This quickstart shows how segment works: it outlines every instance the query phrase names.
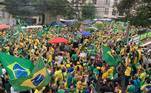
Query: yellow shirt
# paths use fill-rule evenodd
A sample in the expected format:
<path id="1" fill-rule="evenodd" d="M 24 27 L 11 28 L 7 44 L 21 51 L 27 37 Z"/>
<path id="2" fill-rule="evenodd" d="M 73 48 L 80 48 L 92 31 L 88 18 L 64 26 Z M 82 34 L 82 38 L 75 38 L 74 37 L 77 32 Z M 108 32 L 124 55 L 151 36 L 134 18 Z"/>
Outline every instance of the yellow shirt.
<path id="1" fill-rule="evenodd" d="M 145 80 L 146 76 L 146 73 L 144 72 L 140 74 L 140 78 L 141 80 Z"/>
<path id="2" fill-rule="evenodd" d="M 79 81 L 77 83 L 77 89 L 81 90 L 82 88 L 82 83 L 83 82 Z"/>
<path id="3" fill-rule="evenodd" d="M 54 49 L 52 48 L 50 48 L 50 54 L 54 54 Z"/>
<path id="4" fill-rule="evenodd" d="M 55 72 L 54 76 L 57 77 L 61 77 L 62 76 L 62 72 L 63 71 L 59 70 Z"/>
<path id="5" fill-rule="evenodd" d="M 48 62 L 52 62 L 52 56 L 51 53 L 48 57 Z"/>
<path id="6" fill-rule="evenodd" d="M 56 83 L 59 78 L 59 80 L 63 80 L 62 70 L 61 72 L 61 70 L 57 70 L 59 71 L 56 71 L 54 75 L 55 77 L 55 78 Z"/>
<path id="7" fill-rule="evenodd" d="M 41 92 L 36 89 L 34 93 L 43 93 Z"/>
<path id="8" fill-rule="evenodd" d="M 123 49 L 125 48 L 121 49 L 120 54 L 123 55 L 125 54 L 125 49 Z"/>
<path id="9" fill-rule="evenodd" d="M 125 66 L 128 66 L 130 63 L 130 58 L 128 56 L 125 61 L 126 61 Z"/>
<path id="10" fill-rule="evenodd" d="M 130 76 L 131 72 L 131 67 L 127 67 L 125 72 L 125 76 Z"/>
<path id="11" fill-rule="evenodd" d="M 103 72 L 102 79 L 106 79 L 109 75 L 108 71 L 107 73 L 106 71 L 104 74 Z"/>
<path id="12" fill-rule="evenodd" d="M 35 93 L 43 93 L 43 91 L 45 88 L 44 86 L 41 90 L 37 90 L 37 89 L 33 92 Z"/>

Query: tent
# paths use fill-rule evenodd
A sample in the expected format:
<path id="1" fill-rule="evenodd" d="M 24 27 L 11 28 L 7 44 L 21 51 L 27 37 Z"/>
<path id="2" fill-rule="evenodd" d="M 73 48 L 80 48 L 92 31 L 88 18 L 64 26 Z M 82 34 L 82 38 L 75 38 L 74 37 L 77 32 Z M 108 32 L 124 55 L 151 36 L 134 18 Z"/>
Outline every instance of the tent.
<path id="1" fill-rule="evenodd" d="M 62 27 L 66 25 L 61 22 L 53 21 L 55 22 L 52 22 L 46 25 L 51 26 L 61 26 Z"/>
<path id="2" fill-rule="evenodd" d="M 10 26 L 5 24 L 0 24 L 0 30 L 8 29 Z"/>

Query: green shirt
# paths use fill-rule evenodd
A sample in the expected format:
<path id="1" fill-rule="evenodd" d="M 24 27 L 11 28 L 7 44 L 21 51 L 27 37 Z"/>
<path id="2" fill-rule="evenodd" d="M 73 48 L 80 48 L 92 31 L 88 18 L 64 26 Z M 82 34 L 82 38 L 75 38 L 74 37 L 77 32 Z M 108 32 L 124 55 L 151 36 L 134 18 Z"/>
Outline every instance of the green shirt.
<path id="1" fill-rule="evenodd" d="M 65 93 L 65 90 L 61 89 L 60 89 L 56 92 L 59 93 Z"/>
<path id="2" fill-rule="evenodd" d="M 76 54 L 72 54 L 72 57 L 71 57 L 73 61 L 77 61 L 78 59 L 78 55 Z"/>
<path id="3" fill-rule="evenodd" d="M 130 93 L 135 93 L 135 86 L 133 85 L 129 85 L 127 89 L 127 92 Z"/>

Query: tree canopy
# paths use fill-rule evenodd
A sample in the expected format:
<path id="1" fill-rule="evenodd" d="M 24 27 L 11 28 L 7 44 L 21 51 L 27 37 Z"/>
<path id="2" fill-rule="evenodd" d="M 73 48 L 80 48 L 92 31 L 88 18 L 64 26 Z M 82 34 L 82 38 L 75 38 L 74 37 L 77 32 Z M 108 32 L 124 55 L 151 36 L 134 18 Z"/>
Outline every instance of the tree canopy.
<path id="1" fill-rule="evenodd" d="M 82 8 L 82 18 L 85 19 L 90 19 L 95 18 L 96 9 L 94 5 L 95 4 L 89 3 L 87 4 L 85 4 Z"/>
<path id="2" fill-rule="evenodd" d="M 147 26 L 151 25 L 151 0 L 121 0 L 119 4 L 118 3 L 117 8 L 120 14 L 125 14 L 128 20 L 130 20 L 132 24 L 137 25 Z"/>
<path id="3" fill-rule="evenodd" d="M 35 7 L 31 5 L 31 0 L 5 0 L 4 3 L 6 6 L 5 8 L 6 10 L 7 11 L 13 15 L 19 15 L 17 16 L 25 15 L 23 16 L 31 15 L 35 15 L 38 13 L 35 11 Z"/>
<path id="4" fill-rule="evenodd" d="M 60 15 L 67 16 L 67 17 L 74 13 L 74 12 L 71 7 L 68 1 L 66 0 L 5 0 L 4 2 L 6 5 L 6 10 L 10 13 L 14 15 L 24 16 L 35 15 L 46 13 L 46 12 L 51 14 L 53 16 Z"/>

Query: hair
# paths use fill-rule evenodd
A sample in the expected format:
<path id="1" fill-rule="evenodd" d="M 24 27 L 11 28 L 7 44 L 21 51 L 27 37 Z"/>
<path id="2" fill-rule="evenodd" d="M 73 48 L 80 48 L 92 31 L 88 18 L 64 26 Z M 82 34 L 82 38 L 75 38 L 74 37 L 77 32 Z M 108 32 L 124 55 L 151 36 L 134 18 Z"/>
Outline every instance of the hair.
<path id="1" fill-rule="evenodd" d="M 133 80 L 130 80 L 130 83 L 133 84 L 134 84 Z"/>

